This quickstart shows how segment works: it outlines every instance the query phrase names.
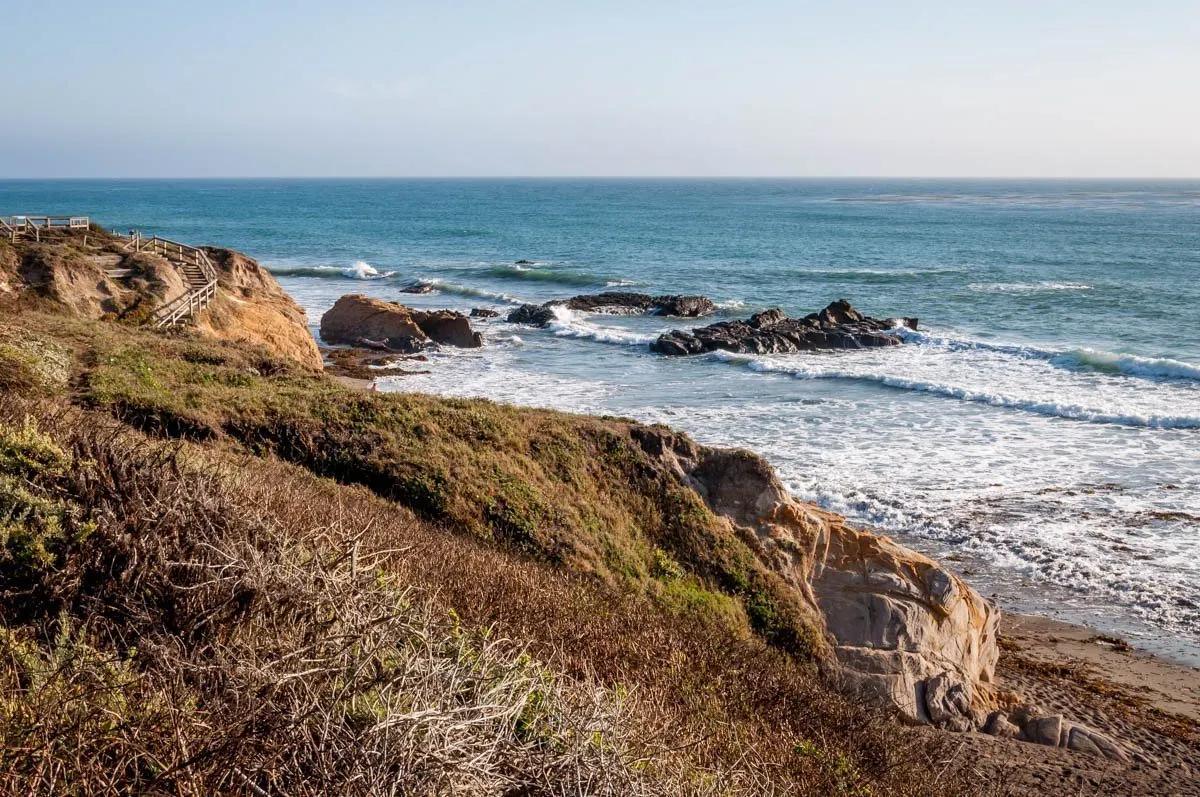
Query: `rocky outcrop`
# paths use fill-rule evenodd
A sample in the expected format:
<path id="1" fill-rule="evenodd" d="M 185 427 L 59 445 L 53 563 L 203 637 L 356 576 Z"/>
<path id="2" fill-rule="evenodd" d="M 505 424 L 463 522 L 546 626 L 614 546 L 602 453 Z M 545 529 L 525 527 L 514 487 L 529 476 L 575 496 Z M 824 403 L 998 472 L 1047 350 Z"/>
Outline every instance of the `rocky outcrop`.
<path id="1" fill-rule="evenodd" d="M 678 295 L 653 296 L 634 292 L 613 291 L 590 295 L 578 295 L 562 302 L 554 302 L 550 304 L 563 304 L 569 309 L 590 312 L 602 312 L 616 314 L 633 314 L 650 313 L 656 315 L 688 317 L 696 317 L 710 314 L 716 310 L 716 305 L 706 297 Z"/>
<path id="2" fill-rule="evenodd" d="M 554 319 L 554 308 L 561 306 L 571 310 L 616 315 L 633 315 L 648 314 L 679 317 L 698 317 L 712 314 L 717 308 L 711 300 L 703 296 L 675 295 L 653 296 L 635 292 L 611 291 L 598 294 L 579 295 L 565 300 L 556 300 L 540 305 L 526 304 L 508 315 L 508 322 L 545 327 Z"/>
<path id="3" fill-rule="evenodd" d="M 216 268 L 218 275 L 218 291 L 214 300 L 196 319 L 196 329 L 220 339 L 256 343 L 313 370 L 322 369 L 323 362 L 315 340 L 309 330 L 306 313 L 279 285 L 273 276 L 252 258 L 232 250 L 206 246 L 205 251 Z"/>
<path id="4" fill-rule="evenodd" d="M 800 319 L 789 318 L 782 310 L 772 309 L 752 316 L 747 320 L 722 322 L 691 330 L 673 330 L 664 334 L 651 344 L 651 350 L 666 355 L 678 356 L 704 353 L 718 350 L 750 354 L 775 354 L 830 349 L 855 349 L 902 344 L 902 337 L 893 331 L 898 326 L 916 329 L 918 319 L 912 318 L 882 320 L 864 316 L 843 299 L 832 303 L 823 310 Z"/>
<path id="5" fill-rule="evenodd" d="M 713 511 L 727 520 L 757 555 L 815 607 L 834 650 L 833 669 L 851 689 L 894 707 L 909 721 L 965 730 L 977 727 L 993 704 L 992 685 L 998 652 L 996 630 L 1000 612 L 955 575 L 932 560 L 889 539 L 849 525 L 843 517 L 791 498 L 765 460 L 748 452 L 707 449 L 663 428 L 638 428 L 634 438 L 701 495 Z"/>
<path id="6" fill-rule="evenodd" d="M 654 297 L 655 315 L 678 317 L 701 317 L 710 315 L 718 310 L 716 304 L 706 297 L 694 295 L 666 295 Z"/>
<path id="7" fill-rule="evenodd" d="M 177 295 L 185 290 L 183 278 L 166 260 L 153 255 L 123 252 L 117 240 L 100 233 L 91 233 L 88 246 L 83 246 L 83 236 L 60 232 L 41 242 L 21 241 L 15 246 L 0 243 L 0 296 L 35 296 L 54 303 L 70 314 L 91 319 L 110 318 L 133 319 L 150 314 L 166 297 Z"/>
<path id="8" fill-rule="evenodd" d="M 28 296 L 50 301 L 69 314 L 94 319 L 120 320 L 131 325 L 147 323 L 162 303 L 185 294 L 189 288 L 179 268 L 163 257 L 148 252 L 134 253 L 126 250 L 127 241 L 94 228 L 86 230 L 57 230 L 44 236 L 41 242 L 20 241 L 15 245 L 0 245 L 0 295 Z M 321 359 L 303 311 L 253 259 L 226 249 L 205 249 L 218 272 L 217 293 L 211 304 L 194 319 L 197 331 L 222 340 L 245 341 L 258 344 L 314 370 L 321 368 Z"/>
<path id="9" fill-rule="evenodd" d="M 1027 708 L 1022 707 L 1009 714 L 1002 711 L 995 711 L 988 718 L 982 729 L 986 733 L 999 737 L 1015 739 L 1048 746 L 1064 748 L 1075 752 L 1086 753 L 1124 762 L 1129 761 L 1131 757 L 1130 752 L 1121 744 L 1104 733 L 1056 715 L 1041 716 Z"/>
<path id="10" fill-rule="evenodd" d="M 495 318 L 501 314 L 498 311 L 487 308 L 483 308 L 475 307 L 470 312 L 469 317 L 486 319 Z"/>
<path id="11" fill-rule="evenodd" d="M 483 344 L 482 335 L 472 329 L 468 317 L 460 313 L 448 310 L 437 310 L 428 312 L 412 311 L 413 317 L 422 331 L 434 342 L 459 348 L 480 348 Z"/>
<path id="12" fill-rule="evenodd" d="M 508 323 L 520 324 L 545 328 L 555 319 L 554 306 L 548 305 L 524 304 L 509 313 L 506 319 Z"/>
<path id="13" fill-rule="evenodd" d="M 378 343 L 398 352 L 414 352 L 434 343 L 466 348 L 482 347 L 482 336 L 471 328 L 469 319 L 462 314 L 447 310 L 427 312 L 414 310 L 401 304 L 368 297 L 360 294 L 354 294 L 341 297 L 321 319 L 320 332 L 322 339 L 329 343 L 362 344 Z"/>

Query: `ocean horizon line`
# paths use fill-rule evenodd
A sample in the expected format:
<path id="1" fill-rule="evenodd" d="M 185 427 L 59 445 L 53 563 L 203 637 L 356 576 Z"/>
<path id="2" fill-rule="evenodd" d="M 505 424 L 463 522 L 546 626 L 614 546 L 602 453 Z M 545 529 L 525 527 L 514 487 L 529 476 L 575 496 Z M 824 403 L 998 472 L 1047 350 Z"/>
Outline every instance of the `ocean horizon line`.
<path id="1" fill-rule="evenodd" d="M 230 182 L 235 181 L 531 181 L 661 181 L 832 182 L 841 181 L 852 182 L 881 180 L 925 182 L 1067 183 L 1160 182 L 1199 182 L 1200 176 L 1000 176 L 976 175 L 947 176 L 933 175 L 205 175 L 123 176 L 0 176 L 0 182 L 57 182 L 118 181 L 141 182 L 194 181 Z"/>

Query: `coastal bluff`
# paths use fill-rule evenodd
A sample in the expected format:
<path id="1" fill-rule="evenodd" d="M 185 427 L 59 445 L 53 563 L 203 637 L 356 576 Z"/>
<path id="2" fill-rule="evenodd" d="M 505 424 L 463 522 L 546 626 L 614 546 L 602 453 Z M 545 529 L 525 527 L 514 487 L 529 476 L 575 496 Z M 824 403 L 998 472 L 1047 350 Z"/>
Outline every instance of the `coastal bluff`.
<path id="1" fill-rule="evenodd" d="M 43 306 L 79 318 L 110 321 L 136 326 L 151 322 L 157 312 L 189 291 L 185 271 L 162 255 L 149 251 L 130 251 L 129 240 L 94 225 L 84 229 L 53 229 L 41 231 L 37 239 L 0 240 L 0 298 L 14 299 L 28 306 Z M 304 311 L 252 257 L 219 247 L 202 247 L 215 268 L 216 284 L 211 301 L 194 315 L 193 326 L 201 334 L 217 340 L 257 344 L 314 372 L 322 367 L 322 358 L 308 327 Z"/>
<path id="2" fill-rule="evenodd" d="M 460 398 L 346 388 L 306 360 L 313 341 L 303 313 L 254 259 L 228 249 L 205 248 L 219 275 L 217 296 L 185 327 L 145 323 L 182 286 L 172 265 L 148 252 L 122 254 L 49 239 L 0 250 L 0 437 L 0 478 L 0 499 L 25 501 L 40 512 L 66 495 L 73 505 L 33 531 L 48 536 L 30 577 L 48 595 L 83 594 L 67 607 L 76 626 L 114 621 L 92 607 L 132 607 L 117 629 L 115 655 L 157 678 L 165 650 L 185 652 L 208 705 L 266 694 L 273 702 L 234 731 L 273 736 L 283 760 L 298 750 L 293 724 L 270 724 L 300 714 L 300 703 L 354 671 L 360 710 L 339 713 L 312 736 L 357 764 L 381 731 L 392 733 L 421 709 L 406 683 L 389 706 L 379 704 L 376 676 L 397 660 L 390 646 L 375 660 L 340 663 L 316 677 L 303 652 L 333 616 L 349 618 L 373 591 L 395 588 L 379 617 L 431 595 L 453 627 L 423 631 L 437 657 L 456 650 L 475 669 L 479 647 L 459 644 L 475 628 L 511 647 L 518 666 L 557 685 L 595 686 L 575 705 L 602 706 L 604 733 L 628 726 L 637 756 L 658 756 L 664 738 L 678 739 L 690 773 L 745 765 L 748 772 L 799 772 L 789 793 L 832 794 L 862 783 L 874 793 L 923 793 L 881 787 L 916 761 L 915 785 L 955 747 L 999 767 L 1035 761 L 1038 775 L 1080 770 L 1116 779 L 1142 766 L 1183 782 L 1168 767 L 1190 754 L 1186 736 L 1173 740 L 1097 716 L 1086 702 L 1065 700 L 1063 682 L 1089 690 L 1094 682 L 1054 664 L 1028 666 L 1023 683 L 1012 679 L 1020 663 L 995 606 L 946 566 L 870 529 L 789 494 L 767 460 L 749 451 L 707 446 L 665 426 Z M 384 360 L 440 364 L 417 350 L 486 344 L 468 316 L 350 294 L 321 318 L 322 335 Z M 178 462 L 204 468 L 180 488 L 252 490 L 233 504 L 213 493 L 173 503 L 189 514 L 161 534 L 158 510 L 139 503 L 163 477 L 181 479 L 174 460 L 147 458 L 142 479 L 126 498 L 94 490 L 96 451 L 127 438 L 111 455 L 111 485 L 122 490 L 137 452 L 187 452 Z M 357 657 L 374 619 L 330 629 L 330 647 Z M 162 594 L 194 607 L 186 625 L 212 637 L 185 636 L 156 610 Z M 835 302 L 810 324 L 869 328 L 864 316 Z M 513 748 L 538 751 L 550 725 L 519 720 Z M 652 312 L 625 298 L 576 302 L 577 312 Z M 294 596 L 332 583 L 338 589 L 295 616 Z M 57 610 L 45 613 L 30 640 L 54 639 Z M 546 691 L 541 684 L 516 696 L 509 717 L 526 718 L 530 695 Z M 99 532 L 57 538 L 57 528 L 95 519 Z M 216 745 L 227 745 L 220 714 L 200 718 Z M 0 540 L 0 567 L 32 563 Z M 278 690 L 278 662 L 291 662 L 294 691 Z M 26 453 L 6 459 L 3 446 L 49 459 L 29 476 Z M 432 711 L 463 694 L 431 686 Z M 387 625 L 383 645 L 403 645 L 408 631 Z M 230 690 L 228 676 L 248 673 L 261 680 Z M 595 715 L 567 728 L 565 739 L 595 726 Z M 131 653 L 123 642 L 133 634 L 153 642 Z M 33 485 L 48 503 L 31 502 L 19 492 Z M 267 650 L 271 632 L 296 635 Z M 759 331 L 786 321 L 770 310 Z M 55 464 L 59 446 L 79 467 Z M 257 569 L 290 552 L 279 571 Z M 331 360 L 359 352 L 341 347 L 328 351 Z M 969 794 L 954 780 L 947 794 Z"/>
<path id="3" fill-rule="evenodd" d="M 981 726 L 993 705 L 999 611 L 961 579 L 932 560 L 885 537 L 852 526 L 842 517 L 791 497 L 766 461 L 751 452 L 703 447 L 682 435 L 655 427 L 634 427 L 630 433 L 661 467 L 697 492 L 771 570 L 781 575 L 811 605 L 829 642 L 833 670 L 855 691 L 896 708 L 907 721 L 969 731 Z"/>

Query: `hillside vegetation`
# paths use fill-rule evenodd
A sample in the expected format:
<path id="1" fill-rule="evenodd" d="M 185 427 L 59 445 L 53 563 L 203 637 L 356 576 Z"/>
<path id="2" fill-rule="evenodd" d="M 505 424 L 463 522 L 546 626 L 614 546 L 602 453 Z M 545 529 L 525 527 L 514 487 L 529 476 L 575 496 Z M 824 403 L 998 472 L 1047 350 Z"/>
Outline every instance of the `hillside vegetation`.
<path id="1" fill-rule="evenodd" d="M 696 496 L 662 471 L 637 442 L 637 424 L 464 401 L 352 391 L 251 344 L 215 342 L 191 332 L 161 333 L 25 309 L 0 321 L 0 526 L 3 530 L 4 683 L 0 777 L 8 790 L 63 793 L 744 794 L 963 794 L 972 791 L 938 735 L 911 731 L 840 696 L 817 672 L 824 645 L 807 607 Z"/>

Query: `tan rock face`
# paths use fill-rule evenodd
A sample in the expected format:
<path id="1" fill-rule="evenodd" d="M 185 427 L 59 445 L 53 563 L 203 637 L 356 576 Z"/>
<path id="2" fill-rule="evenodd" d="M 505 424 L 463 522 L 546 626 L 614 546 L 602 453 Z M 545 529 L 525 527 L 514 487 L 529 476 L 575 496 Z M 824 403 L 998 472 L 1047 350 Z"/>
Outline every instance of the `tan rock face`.
<path id="1" fill-rule="evenodd" d="M 96 320 L 107 315 L 119 317 L 142 304 L 157 305 L 168 292 L 177 288 L 182 291 L 183 280 L 166 261 L 150 255 L 85 254 L 65 246 L 62 241 L 35 243 L 22 241 L 17 251 L 6 245 L 0 255 L 0 293 L 29 293 L 57 302 L 67 313 Z M 114 279 L 108 271 L 118 266 L 132 275 L 126 280 Z"/>
<path id="2" fill-rule="evenodd" d="M 791 498 L 766 462 L 750 452 L 706 449 L 664 431 L 652 447 L 685 481 L 699 491 L 714 512 L 728 519 L 759 556 L 815 606 L 832 641 L 836 670 L 849 686 L 896 707 L 908 720 L 965 730 L 979 726 L 992 702 L 992 685 L 998 653 L 997 636 L 998 610 L 957 577 L 928 558 L 879 535 L 851 527 L 841 516 Z"/>
<path id="3" fill-rule="evenodd" d="M 216 300 L 197 318 L 197 328 L 220 339 L 244 341 L 262 345 L 313 370 L 322 369 L 322 359 L 315 340 L 309 330 L 305 312 L 278 284 L 272 275 L 251 258 L 230 249 L 205 248 L 218 271 L 218 294 Z"/>
<path id="4" fill-rule="evenodd" d="M 821 512 L 816 556 L 811 582 L 829 629 L 837 641 L 837 658 L 852 671 L 866 689 L 881 691 L 908 719 L 967 730 L 978 725 L 981 718 L 975 712 L 989 707 L 998 651 L 996 640 L 999 611 L 960 579 L 931 560 L 886 538 L 849 527 L 839 516 Z"/>
<path id="5" fill-rule="evenodd" d="M 446 310 L 427 312 L 413 310 L 400 304 L 356 294 L 341 297 L 321 319 L 320 335 L 328 343 L 359 344 L 365 342 L 380 343 L 399 351 L 416 351 L 431 342 L 466 348 L 476 348 L 482 345 L 482 336 L 471 328 L 469 319 L 461 314 Z"/>
<path id="6" fill-rule="evenodd" d="M 320 330 L 321 338 L 328 343 L 354 344 L 367 341 L 383 344 L 390 348 L 402 351 L 412 351 L 423 347 L 430 340 L 417 324 L 410 310 L 402 305 L 357 294 L 343 296 L 321 317 Z"/>

